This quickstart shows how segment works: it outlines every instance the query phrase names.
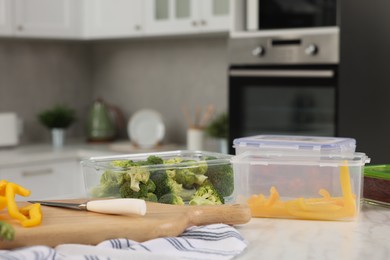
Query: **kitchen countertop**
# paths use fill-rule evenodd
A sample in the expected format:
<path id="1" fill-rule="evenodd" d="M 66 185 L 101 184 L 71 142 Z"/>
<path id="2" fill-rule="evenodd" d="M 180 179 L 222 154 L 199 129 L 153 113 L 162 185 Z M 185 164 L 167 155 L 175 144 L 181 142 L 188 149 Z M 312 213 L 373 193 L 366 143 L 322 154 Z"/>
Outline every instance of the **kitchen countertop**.
<path id="1" fill-rule="evenodd" d="M 296 220 L 264 218 L 254 218 L 247 224 L 236 227 L 249 244 L 245 251 L 235 259 L 287 259 L 291 260 L 298 259 L 322 259 L 326 260 L 341 259 L 345 260 L 360 259 L 390 259 L 390 209 L 382 207 L 370 205 L 364 205 L 357 219 L 349 222 L 331 221 L 318 221 Z"/>
<path id="2" fill-rule="evenodd" d="M 88 143 L 76 140 L 66 143 L 63 148 L 53 148 L 52 145 L 47 143 L 43 144 L 20 145 L 15 147 L 4 148 L 0 149 L 0 168 L 5 167 L 10 167 L 26 165 L 33 163 L 38 163 L 55 160 L 68 160 L 72 159 L 79 160 L 94 156 L 100 156 L 133 153 L 141 153 L 161 151 L 176 150 L 183 149 L 183 147 L 176 145 L 168 144 L 148 149 L 143 149 L 135 147 L 128 141 L 120 141 L 102 144 Z"/>

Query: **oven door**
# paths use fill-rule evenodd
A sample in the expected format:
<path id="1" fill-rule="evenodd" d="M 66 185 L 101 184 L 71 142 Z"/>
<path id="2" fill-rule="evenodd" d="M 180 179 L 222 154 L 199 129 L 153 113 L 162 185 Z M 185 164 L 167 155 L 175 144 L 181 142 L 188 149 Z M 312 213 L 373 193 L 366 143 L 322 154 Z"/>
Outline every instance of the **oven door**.
<path id="1" fill-rule="evenodd" d="M 330 65 L 318 66 L 300 66 L 249 67 L 241 66 L 237 67 L 231 66 L 229 70 L 229 143 L 232 144 L 235 138 L 264 134 L 280 134 L 322 136 L 335 136 L 337 132 L 337 66 Z M 233 155 L 233 147 L 228 151 Z"/>
<path id="2" fill-rule="evenodd" d="M 337 0 L 247 0 L 246 10 L 247 9 L 246 21 L 248 30 L 267 30 L 301 28 L 309 28 L 332 27 L 337 25 Z"/>

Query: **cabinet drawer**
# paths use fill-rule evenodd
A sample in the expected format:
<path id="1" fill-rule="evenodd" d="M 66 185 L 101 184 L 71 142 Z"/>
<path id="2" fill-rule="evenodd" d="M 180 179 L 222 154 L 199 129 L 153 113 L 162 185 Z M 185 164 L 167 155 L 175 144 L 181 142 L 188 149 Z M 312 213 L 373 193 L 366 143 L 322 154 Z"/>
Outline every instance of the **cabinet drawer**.
<path id="1" fill-rule="evenodd" d="M 72 161 L 61 161 L 50 163 L 42 163 L 29 166 L 4 168 L 0 169 L 0 179 L 4 179 L 10 182 L 14 182 L 30 190 L 31 190 L 31 195 L 27 198 L 19 196 L 15 199 L 21 201 L 36 199 L 64 198 L 84 194 L 84 181 L 80 166 L 79 161 L 76 160 Z"/>

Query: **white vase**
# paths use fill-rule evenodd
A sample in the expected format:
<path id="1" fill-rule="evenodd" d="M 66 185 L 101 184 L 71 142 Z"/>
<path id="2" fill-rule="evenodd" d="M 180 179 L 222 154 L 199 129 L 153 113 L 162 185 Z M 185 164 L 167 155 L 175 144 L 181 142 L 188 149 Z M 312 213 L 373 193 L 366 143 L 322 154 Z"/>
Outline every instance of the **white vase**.
<path id="1" fill-rule="evenodd" d="M 54 148 L 62 148 L 64 144 L 65 134 L 65 129 L 61 128 L 53 128 L 52 130 L 51 128 L 52 140 L 52 144 Z"/>
<path id="2" fill-rule="evenodd" d="M 187 149 L 190 150 L 199 151 L 203 149 L 203 145 L 204 133 L 202 129 L 193 128 L 189 128 L 187 131 Z"/>

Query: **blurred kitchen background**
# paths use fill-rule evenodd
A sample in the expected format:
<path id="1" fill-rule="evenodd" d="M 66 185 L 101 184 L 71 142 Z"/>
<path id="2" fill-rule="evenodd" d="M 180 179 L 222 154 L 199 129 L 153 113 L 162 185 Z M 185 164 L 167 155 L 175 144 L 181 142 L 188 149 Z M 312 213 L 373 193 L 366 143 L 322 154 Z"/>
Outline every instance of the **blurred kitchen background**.
<path id="1" fill-rule="evenodd" d="M 203 1 L 187 0 L 108 1 L 44 0 L 0 0 L 0 112 L 15 112 L 23 123 L 19 145 L 50 142 L 50 134 L 37 119 L 37 113 L 56 104 L 65 104 L 77 110 L 77 121 L 67 131 L 67 137 L 85 141 L 88 111 L 98 96 L 121 109 L 127 122 L 132 115 L 139 110 L 149 108 L 161 112 L 166 129 L 164 143 L 185 144 L 188 125 L 183 114 L 183 105 L 193 112 L 198 107 L 205 109 L 210 103 L 215 107 L 215 115 L 229 111 L 229 74 L 232 36 L 236 33 L 235 38 L 259 38 L 261 34 L 247 34 L 244 28 L 239 32 L 237 23 L 244 23 L 247 1 L 207 0 Z M 345 0 L 347 1 L 334 1 L 337 5 L 337 23 L 333 26 L 339 34 L 337 49 L 337 62 L 325 64 L 334 66 L 336 78 L 334 108 L 334 129 L 328 135 L 356 138 L 359 150 L 368 154 L 374 163 L 384 163 L 389 161 L 388 154 L 390 127 L 387 102 L 390 95 L 390 19 L 390 2 L 383 0 L 373 2 Z M 298 3 L 307 2 L 310 7 L 318 3 L 331 5 L 332 1 L 309 1 L 297 1 L 296 7 L 303 6 Z M 177 19 L 170 17 L 168 22 L 158 23 L 157 18 L 175 14 Z M 116 140 L 128 139 L 127 132 L 124 127 Z M 61 18 L 65 21 L 61 29 Z"/>

